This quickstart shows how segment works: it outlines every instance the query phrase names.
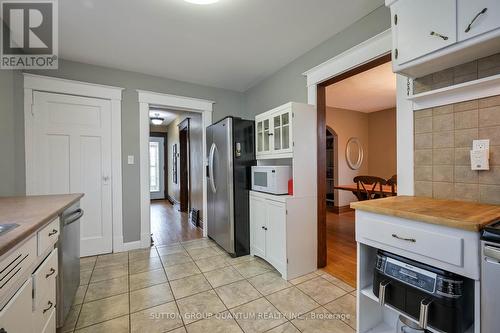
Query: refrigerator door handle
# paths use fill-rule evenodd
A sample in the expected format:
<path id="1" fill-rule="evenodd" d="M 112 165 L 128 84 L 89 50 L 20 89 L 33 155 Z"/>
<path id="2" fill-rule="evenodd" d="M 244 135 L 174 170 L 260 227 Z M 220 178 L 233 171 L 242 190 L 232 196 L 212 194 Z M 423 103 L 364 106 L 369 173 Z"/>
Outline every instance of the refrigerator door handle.
<path id="1" fill-rule="evenodd" d="M 215 152 L 217 149 L 215 143 L 212 143 L 211 150 L 210 148 L 209 163 L 209 178 L 211 189 L 213 193 L 216 193 L 216 189 L 214 179 L 214 158 Z"/>

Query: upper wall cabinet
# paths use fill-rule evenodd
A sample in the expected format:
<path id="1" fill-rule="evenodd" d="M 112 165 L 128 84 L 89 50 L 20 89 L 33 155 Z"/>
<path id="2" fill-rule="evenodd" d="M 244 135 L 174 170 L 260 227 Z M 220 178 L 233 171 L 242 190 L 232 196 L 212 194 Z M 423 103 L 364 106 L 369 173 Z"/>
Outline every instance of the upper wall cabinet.
<path id="1" fill-rule="evenodd" d="M 393 71 L 415 78 L 419 77 L 500 52 L 500 0 L 494 0 L 390 0 L 386 0 L 386 4 L 391 10 L 391 21 L 393 41 Z"/>
<path id="2" fill-rule="evenodd" d="M 446 47 L 456 42 L 456 0 L 441 0 L 437 1 L 433 0 L 399 0 L 391 7 L 394 33 L 394 51 L 393 55 L 395 60 L 398 64 L 403 64 L 413 59 Z"/>
<path id="3" fill-rule="evenodd" d="M 289 103 L 267 112 L 260 114 L 255 118 L 256 124 L 257 152 L 256 151 L 257 158 L 270 158 L 291 157 L 293 150 L 293 119 L 294 115 L 293 110 L 293 103 Z"/>

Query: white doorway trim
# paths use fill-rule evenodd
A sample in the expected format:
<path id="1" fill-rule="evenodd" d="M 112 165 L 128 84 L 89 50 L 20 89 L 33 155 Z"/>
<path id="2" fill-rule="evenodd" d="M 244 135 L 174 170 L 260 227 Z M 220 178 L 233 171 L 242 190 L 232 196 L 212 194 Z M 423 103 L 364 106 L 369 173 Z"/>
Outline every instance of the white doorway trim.
<path id="1" fill-rule="evenodd" d="M 331 78 L 339 75 L 392 52 L 392 37 L 391 28 L 357 45 L 311 69 L 303 73 L 307 78 L 307 88 L 308 104 L 317 105 L 317 85 Z M 407 78 L 397 74 L 397 163 L 398 185 L 398 195 L 414 195 L 413 156 L 413 115 L 412 104 L 407 98 Z"/>
<path id="2" fill-rule="evenodd" d="M 25 133 L 25 152 L 26 174 L 26 194 L 29 195 L 36 193 L 35 184 L 34 162 L 33 145 L 33 135 L 34 125 L 32 117 L 35 111 L 32 107 L 33 103 L 33 93 L 36 91 L 72 95 L 110 100 L 111 104 L 112 130 L 111 137 L 112 157 L 112 173 L 111 177 L 112 183 L 112 208 L 113 252 L 117 252 L 124 251 L 126 246 L 123 242 L 122 182 L 121 145 L 121 104 L 123 88 L 90 83 L 24 73 L 24 111 Z"/>
<path id="3" fill-rule="evenodd" d="M 206 127 L 212 124 L 213 101 L 167 94 L 158 93 L 149 91 L 137 90 L 138 94 L 140 117 L 140 182 L 141 214 L 141 247 L 146 248 L 150 246 L 151 229 L 150 220 L 150 205 L 149 172 L 149 151 L 148 147 L 149 143 L 149 109 L 152 107 L 161 107 L 191 112 L 201 113 L 202 117 L 203 131 L 202 138 L 203 152 L 203 156 L 206 156 Z M 206 177 L 202 177 L 203 181 L 203 236 L 207 236 L 206 220 L 207 204 L 207 186 Z M 205 164 L 202 169 L 205 170 Z"/>

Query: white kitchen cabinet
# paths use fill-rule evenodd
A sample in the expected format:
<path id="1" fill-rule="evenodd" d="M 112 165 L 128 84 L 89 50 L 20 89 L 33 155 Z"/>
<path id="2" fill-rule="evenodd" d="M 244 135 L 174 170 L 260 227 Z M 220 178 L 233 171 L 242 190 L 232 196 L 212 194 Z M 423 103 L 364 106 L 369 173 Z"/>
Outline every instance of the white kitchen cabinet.
<path id="1" fill-rule="evenodd" d="M 419 57 L 443 48 L 456 42 L 456 0 L 420 0 L 416 1 L 412 0 L 398 0 L 391 8 L 393 33 L 394 39 L 394 48 L 393 57 L 398 64 L 402 64 Z"/>
<path id="2" fill-rule="evenodd" d="M 500 1 L 496 0 L 476 0 L 472 1 L 468 0 L 457 0 L 458 2 L 457 6 L 458 14 L 458 37 L 459 41 L 462 41 L 496 29 L 500 28 L 500 18 L 498 15 L 500 12 Z"/>
<path id="3" fill-rule="evenodd" d="M 292 279 L 306 274 L 316 270 L 317 260 L 316 200 L 315 198 L 296 198 L 289 196 L 278 196 L 254 191 L 250 191 L 250 236 L 251 254 L 265 260 L 278 270 L 284 279 Z"/>
<path id="4" fill-rule="evenodd" d="M 32 331 L 32 322 L 30 319 L 32 308 L 32 287 L 31 280 L 27 280 L 4 307 L 4 308 L 0 310 L 0 331 L 7 333 L 27 333 Z"/>

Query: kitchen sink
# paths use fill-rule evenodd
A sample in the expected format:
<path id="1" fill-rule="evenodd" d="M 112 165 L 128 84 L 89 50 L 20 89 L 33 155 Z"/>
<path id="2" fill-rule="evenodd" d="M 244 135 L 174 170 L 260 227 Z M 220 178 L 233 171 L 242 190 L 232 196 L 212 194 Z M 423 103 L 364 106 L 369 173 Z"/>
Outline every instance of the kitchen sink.
<path id="1" fill-rule="evenodd" d="M 2 236 L 12 230 L 19 226 L 18 224 L 1 224 L 0 227 L 0 236 Z"/>

